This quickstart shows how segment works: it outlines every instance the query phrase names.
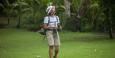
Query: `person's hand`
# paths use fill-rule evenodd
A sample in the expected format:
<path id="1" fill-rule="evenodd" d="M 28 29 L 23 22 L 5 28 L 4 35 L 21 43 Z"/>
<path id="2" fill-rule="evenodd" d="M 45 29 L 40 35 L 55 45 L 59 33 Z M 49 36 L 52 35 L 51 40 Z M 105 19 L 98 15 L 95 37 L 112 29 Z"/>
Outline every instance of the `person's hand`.
<path id="1" fill-rule="evenodd" d="M 54 29 L 59 27 L 53 26 L 49 26 L 49 28 L 54 28 Z"/>
<path id="2" fill-rule="evenodd" d="M 62 30 L 62 26 L 58 26 L 58 31 L 61 31 Z"/>
<path id="3" fill-rule="evenodd" d="M 60 26 L 59 29 L 62 30 L 62 26 Z"/>

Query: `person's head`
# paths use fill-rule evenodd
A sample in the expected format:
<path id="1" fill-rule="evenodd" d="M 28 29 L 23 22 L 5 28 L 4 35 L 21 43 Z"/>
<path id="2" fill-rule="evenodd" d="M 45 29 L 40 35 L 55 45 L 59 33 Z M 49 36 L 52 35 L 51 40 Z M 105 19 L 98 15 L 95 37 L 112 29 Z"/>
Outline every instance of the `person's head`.
<path id="1" fill-rule="evenodd" d="M 54 15 L 55 13 L 55 6 L 50 6 L 48 7 L 47 7 L 46 11 L 48 15 Z"/>

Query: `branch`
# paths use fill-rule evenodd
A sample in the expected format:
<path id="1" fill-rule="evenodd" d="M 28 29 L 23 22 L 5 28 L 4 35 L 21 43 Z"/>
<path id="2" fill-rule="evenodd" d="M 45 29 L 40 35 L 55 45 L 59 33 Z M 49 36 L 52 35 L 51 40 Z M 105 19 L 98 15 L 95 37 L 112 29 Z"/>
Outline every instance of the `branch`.
<path id="1" fill-rule="evenodd" d="M 86 6 L 88 5 L 89 1 L 90 0 L 84 0 L 84 1 L 80 7 L 78 11 L 78 13 L 77 17 L 80 18 L 82 15 L 84 11 Z"/>

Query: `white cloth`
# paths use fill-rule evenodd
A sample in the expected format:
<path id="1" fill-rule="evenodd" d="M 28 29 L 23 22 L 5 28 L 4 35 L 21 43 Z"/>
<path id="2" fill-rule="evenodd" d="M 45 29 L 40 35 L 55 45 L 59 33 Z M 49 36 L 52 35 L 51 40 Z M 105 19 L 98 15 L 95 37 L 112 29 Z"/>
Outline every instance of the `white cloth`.
<path id="1" fill-rule="evenodd" d="M 48 23 L 50 24 L 47 26 L 56 26 L 57 28 L 57 24 L 60 23 L 59 17 L 57 16 L 50 17 L 50 15 L 48 18 L 48 16 L 44 18 L 44 23 Z M 48 22 L 48 21 L 49 21 L 50 22 Z"/>
<path id="2" fill-rule="evenodd" d="M 49 14 L 52 8 L 55 8 L 55 6 L 48 6 L 46 10 L 47 13 Z"/>

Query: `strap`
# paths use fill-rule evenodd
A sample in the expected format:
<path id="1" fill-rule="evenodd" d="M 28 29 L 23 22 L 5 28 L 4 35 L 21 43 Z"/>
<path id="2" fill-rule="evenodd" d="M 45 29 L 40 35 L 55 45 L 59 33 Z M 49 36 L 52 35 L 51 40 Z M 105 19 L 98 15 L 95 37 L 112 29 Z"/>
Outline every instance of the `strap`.
<path id="1" fill-rule="evenodd" d="M 57 24 L 58 25 L 60 25 L 58 16 L 56 16 Z"/>
<path id="2" fill-rule="evenodd" d="M 50 17 L 48 15 L 48 22 L 47 27 L 49 25 L 50 21 Z M 59 22 L 57 15 L 56 17 L 55 15 L 57 22 Z"/>
<path id="3" fill-rule="evenodd" d="M 58 19 L 57 15 L 56 17 L 57 23 L 59 22 Z"/>
<path id="4" fill-rule="evenodd" d="M 49 25 L 50 21 L 50 17 L 48 15 L 48 22 L 47 27 Z"/>

